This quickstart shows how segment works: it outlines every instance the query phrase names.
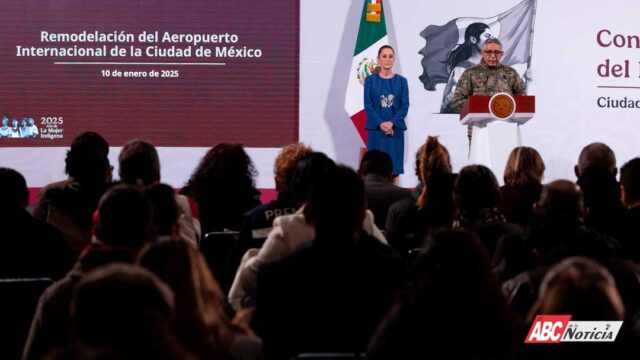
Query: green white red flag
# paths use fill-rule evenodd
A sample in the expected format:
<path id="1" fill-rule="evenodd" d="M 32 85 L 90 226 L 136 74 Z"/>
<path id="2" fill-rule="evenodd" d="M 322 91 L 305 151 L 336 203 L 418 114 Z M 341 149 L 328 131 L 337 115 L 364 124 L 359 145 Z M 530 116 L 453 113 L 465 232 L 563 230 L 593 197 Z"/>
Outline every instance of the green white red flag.
<path id="1" fill-rule="evenodd" d="M 367 142 L 367 136 L 364 127 L 366 120 L 366 114 L 364 110 L 364 80 L 373 72 L 377 65 L 377 52 L 380 47 L 388 44 L 388 37 L 386 28 L 384 8 L 382 4 L 382 0 L 364 0 L 364 4 L 355 48 L 349 78 L 345 100 L 345 108 L 365 145 Z"/>

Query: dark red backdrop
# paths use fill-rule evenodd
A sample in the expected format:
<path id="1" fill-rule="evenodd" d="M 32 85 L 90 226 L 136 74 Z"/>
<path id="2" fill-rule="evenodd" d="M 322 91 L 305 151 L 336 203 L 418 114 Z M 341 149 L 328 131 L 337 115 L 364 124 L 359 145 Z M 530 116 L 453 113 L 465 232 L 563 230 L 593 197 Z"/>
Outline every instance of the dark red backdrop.
<path id="1" fill-rule="evenodd" d="M 92 129 L 104 135 L 112 146 L 117 146 L 134 137 L 149 139 L 158 146 L 197 146 L 207 147 L 219 142 L 237 142 L 249 147 L 279 147 L 298 140 L 298 82 L 299 0 L 191 0 L 187 1 L 163 0 L 154 1 L 116 0 L 112 1 L 38 0 L 3 0 L 0 8 L 0 113 L 8 113 L 11 118 L 34 117 L 37 121 L 46 116 L 63 116 L 64 139 L 0 139 L 0 146 L 67 146 L 78 133 Z M 108 32 L 119 31 L 136 34 L 145 31 L 180 33 L 233 33 L 239 36 L 238 44 L 217 44 L 223 46 L 259 48 L 263 54 L 261 58 L 193 58 L 186 59 L 146 58 L 54 58 L 16 57 L 16 46 L 62 47 L 75 44 L 40 43 L 41 30 L 53 33 L 78 33 L 84 30 Z M 226 66 L 53 65 L 55 61 L 226 62 Z M 181 76 L 177 79 L 123 78 L 102 78 L 100 71 L 105 70 L 179 70 Z M 83 47 L 101 46 L 95 43 L 77 43 Z M 183 47 L 188 44 L 156 44 L 165 47 L 175 45 Z M 203 44 L 215 52 L 215 44 Z M 150 44 L 136 43 L 139 48 Z"/>

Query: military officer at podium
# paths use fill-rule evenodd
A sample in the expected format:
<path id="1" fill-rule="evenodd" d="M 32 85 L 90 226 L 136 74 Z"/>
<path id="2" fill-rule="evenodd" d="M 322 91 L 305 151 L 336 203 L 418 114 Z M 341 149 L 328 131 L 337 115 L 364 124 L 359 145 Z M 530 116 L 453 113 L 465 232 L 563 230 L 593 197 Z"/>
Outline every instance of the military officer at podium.
<path id="1" fill-rule="evenodd" d="M 504 92 L 514 96 L 519 96 L 526 95 L 526 85 L 516 70 L 509 66 L 500 63 L 502 57 L 504 53 L 501 42 L 496 38 L 492 38 L 485 41 L 481 54 L 482 58 L 480 64 L 474 66 L 468 69 L 463 73 L 458 82 L 456 87 L 451 106 L 458 112 L 462 109 L 466 101 L 469 96 L 478 95 L 491 96 L 497 93 Z M 469 128 L 469 138 L 471 141 L 471 125 Z"/>
<path id="2" fill-rule="evenodd" d="M 501 42 L 497 38 L 492 38 L 485 41 L 484 46 L 481 52 L 482 58 L 480 64 L 470 68 L 463 73 L 456 87 L 452 102 L 452 106 L 460 111 L 464 105 L 468 97 L 474 95 L 480 95 L 491 96 L 497 93 L 504 92 L 514 96 L 526 95 L 526 87 L 524 82 L 516 70 L 509 66 L 504 65 L 500 63 L 502 57 L 504 53 Z"/>

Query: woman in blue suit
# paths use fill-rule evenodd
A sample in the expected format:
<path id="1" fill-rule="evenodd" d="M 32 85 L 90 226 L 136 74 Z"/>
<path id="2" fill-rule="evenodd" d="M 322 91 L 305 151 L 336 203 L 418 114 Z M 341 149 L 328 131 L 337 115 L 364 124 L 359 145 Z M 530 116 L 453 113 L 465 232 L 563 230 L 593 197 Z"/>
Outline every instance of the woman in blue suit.
<path id="1" fill-rule="evenodd" d="M 376 149 L 388 153 L 392 159 L 393 165 L 393 174 L 397 176 L 403 173 L 404 133 L 407 128 L 405 121 L 409 106 L 408 80 L 400 75 L 394 73 L 392 69 L 395 61 L 395 53 L 391 46 L 386 45 L 379 48 L 377 60 L 381 71 L 367 77 L 364 86 L 364 100 L 367 119 L 365 126 L 368 138 L 367 145 L 368 150 Z"/>

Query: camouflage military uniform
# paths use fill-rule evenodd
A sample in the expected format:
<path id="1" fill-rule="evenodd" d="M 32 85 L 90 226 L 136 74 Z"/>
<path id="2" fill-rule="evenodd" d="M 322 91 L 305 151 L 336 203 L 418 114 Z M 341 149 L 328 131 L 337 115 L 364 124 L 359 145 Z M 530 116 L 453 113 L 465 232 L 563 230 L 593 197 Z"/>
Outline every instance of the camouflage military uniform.
<path id="1" fill-rule="evenodd" d="M 500 64 L 492 68 L 487 65 L 483 62 L 470 68 L 463 73 L 457 84 L 455 92 L 450 106 L 457 111 L 461 110 L 469 96 L 476 95 L 492 96 L 497 93 L 504 92 L 516 96 L 526 95 L 526 87 L 522 79 L 516 70 L 508 66 Z M 469 142 L 471 139 L 472 125 L 469 125 L 468 132 Z"/>
<path id="2" fill-rule="evenodd" d="M 517 72 L 511 67 L 500 64 L 492 68 L 481 62 L 481 63 L 466 70 L 462 75 L 456 87 L 452 102 L 452 107 L 460 111 L 464 105 L 468 97 L 474 95 L 480 95 L 491 96 L 500 92 L 504 92 L 515 96 L 526 95 L 526 90 L 524 82 Z"/>

